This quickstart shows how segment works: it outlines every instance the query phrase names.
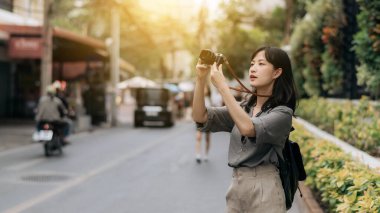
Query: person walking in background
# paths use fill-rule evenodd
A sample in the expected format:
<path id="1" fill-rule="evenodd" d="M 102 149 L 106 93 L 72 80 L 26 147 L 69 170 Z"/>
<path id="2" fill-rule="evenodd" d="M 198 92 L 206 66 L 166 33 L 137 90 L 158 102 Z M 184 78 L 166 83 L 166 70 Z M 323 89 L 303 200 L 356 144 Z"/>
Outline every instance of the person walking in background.
<path id="1" fill-rule="evenodd" d="M 202 161 L 202 136 L 203 135 L 201 131 L 197 129 L 196 134 L 196 143 L 195 147 L 196 157 L 196 161 L 197 163 L 201 163 Z M 208 130 L 204 133 L 205 137 L 205 148 L 203 158 L 203 159 L 206 163 L 208 160 L 208 154 L 210 149 L 211 141 L 211 134 Z M 211 95 L 211 90 L 209 86 L 208 86 L 204 88 L 205 101 L 205 105 L 206 107 L 210 107 L 212 106 Z"/>
<path id="2" fill-rule="evenodd" d="M 278 48 L 272 47 L 261 47 L 253 53 L 249 69 L 250 83 L 253 89 L 253 95 L 247 100 L 239 104 L 229 90 L 222 71 L 222 64 L 218 68 L 215 62 L 212 66 L 203 64 L 200 58 L 196 67 L 196 82 L 193 105 L 193 119 L 197 124 L 199 130 L 204 131 L 218 132 L 222 131 L 230 133 L 230 142 L 228 156 L 228 165 L 233 168 L 231 184 L 226 195 L 227 213 L 246 212 L 259 212 L 272 213 L 286 212 L 285 196 L 279 174 L 277 152 L 283 148 L 292 126 L 292 117 L 295 113 L 297 98 L 295 85 L 290 60 L 286 52 Z M 225 103 L 225 107 L 206 107 L 203 92 L 209 72 L 213 85 L 217 88 Z"/>

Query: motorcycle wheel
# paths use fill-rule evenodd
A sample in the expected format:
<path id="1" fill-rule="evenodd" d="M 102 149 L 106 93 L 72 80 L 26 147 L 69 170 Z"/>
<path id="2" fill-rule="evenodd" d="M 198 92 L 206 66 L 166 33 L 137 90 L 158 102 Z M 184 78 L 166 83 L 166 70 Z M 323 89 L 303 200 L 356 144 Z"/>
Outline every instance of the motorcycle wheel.
<path id="1" fill-rule="evenodd" d="M 48 157 L 53 155 L 57 152 L 58 154 L 62 154 L 62 152 L 60 140 L 58 136 L 54 135 L 53 136 L 52 140 L 48 141 L 44 144 L 45 156 Z"/>

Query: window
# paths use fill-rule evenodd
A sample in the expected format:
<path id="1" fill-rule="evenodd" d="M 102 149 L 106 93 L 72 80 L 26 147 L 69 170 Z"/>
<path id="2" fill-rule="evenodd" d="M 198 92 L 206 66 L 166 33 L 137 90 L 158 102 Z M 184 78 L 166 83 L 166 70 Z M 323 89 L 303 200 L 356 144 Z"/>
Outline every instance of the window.
<path id="1" fill-rule="evenodd" d="M 12 12 L 13 10 L 13 0 L 0 0 L 0 9 L 2 9 Z"/>

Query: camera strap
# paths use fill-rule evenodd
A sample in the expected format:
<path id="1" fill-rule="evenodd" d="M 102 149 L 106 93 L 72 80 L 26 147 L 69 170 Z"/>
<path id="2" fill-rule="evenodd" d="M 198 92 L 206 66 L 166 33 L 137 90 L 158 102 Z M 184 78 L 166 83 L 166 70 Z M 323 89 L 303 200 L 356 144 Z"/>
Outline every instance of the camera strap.
<path id="1" fill-rule="evenodd" d="M 226 59 L 225 63 L 229 72 L 235 79 L 240 85 L 242 89 L 233 87 L 229 87 L 230 89 L 241 92 L 245 93 L 249 93 L 255 96 L 266 97 L 271 97 L 271 95 L 260 95 L 254 92 L 253 92 L 246 87 L 239 79 L 232 68 L 227 60 Z"/>

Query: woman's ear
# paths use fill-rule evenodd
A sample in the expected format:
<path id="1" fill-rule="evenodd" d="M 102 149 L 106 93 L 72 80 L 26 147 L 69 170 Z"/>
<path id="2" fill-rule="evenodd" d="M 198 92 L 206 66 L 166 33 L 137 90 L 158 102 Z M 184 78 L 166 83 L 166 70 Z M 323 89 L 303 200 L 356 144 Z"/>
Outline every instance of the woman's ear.
<path id="1" fill-rule="evenodd" d="M 273 75 L 273 79 L 277 79 L 280 75 L 281 76 L 283 70 L 281 69 L 283 68 L 278 68 L 274 70 Z"/>

